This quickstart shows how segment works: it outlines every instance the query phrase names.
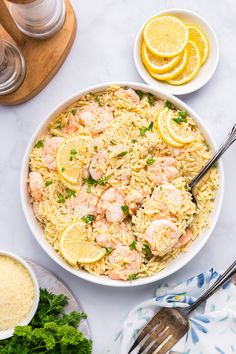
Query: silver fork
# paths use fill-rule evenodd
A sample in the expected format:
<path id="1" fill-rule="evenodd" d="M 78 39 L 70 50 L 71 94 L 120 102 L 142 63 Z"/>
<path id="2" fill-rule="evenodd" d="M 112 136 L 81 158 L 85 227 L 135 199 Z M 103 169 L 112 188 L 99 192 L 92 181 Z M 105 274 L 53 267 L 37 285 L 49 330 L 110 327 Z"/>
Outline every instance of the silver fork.
<path id="1" fill-rule="evenodd" d="M 195 204 L 197 204 L 196 198 L 195 197 L 193 191 L 194 188 L 197 184 L 208 171 L 219 159 L 226 151 L 236 139 L 236 123 L 233 127 L 226 140 L 219 149 L 215 152 L 211 158 L 197 175 L 189 184 L 189 190 L 192 195 L 192 199 Z"/>
<path id="2" fill-rule="evenodd" d="M 128 353 L 129 354 L 139 345 L 141 346 L 137 354 L 165 354 L 186 334 L 189 328 L 189 323 L 188 319 L 190 314 L 194 310 L 211 296 L 227 281 L 236 273 L 236 260 L 234 262 L 216 282 L 196 301 L 191 305 L 186 308 L 162 308 L 144 328 L 135 341 Z"/>

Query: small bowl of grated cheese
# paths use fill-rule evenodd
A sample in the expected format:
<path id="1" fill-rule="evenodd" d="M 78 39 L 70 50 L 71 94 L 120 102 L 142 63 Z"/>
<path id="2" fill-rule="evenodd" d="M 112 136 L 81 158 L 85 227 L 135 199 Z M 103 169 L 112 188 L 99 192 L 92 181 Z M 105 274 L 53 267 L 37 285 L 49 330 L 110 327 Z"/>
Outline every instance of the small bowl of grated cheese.
<path id="1" fill-rule="evenodd" d="M 39 287 L 37 279 L 33 271 L 27 262 L 21 258 L 9 252 L 0 250 L 0 325 L 0 340 L 8 338 L 12 336 L 14 332 L 14 328 L 17 326 L 23 326 L 28 324 L 34 316 L 39 304 Z"/>

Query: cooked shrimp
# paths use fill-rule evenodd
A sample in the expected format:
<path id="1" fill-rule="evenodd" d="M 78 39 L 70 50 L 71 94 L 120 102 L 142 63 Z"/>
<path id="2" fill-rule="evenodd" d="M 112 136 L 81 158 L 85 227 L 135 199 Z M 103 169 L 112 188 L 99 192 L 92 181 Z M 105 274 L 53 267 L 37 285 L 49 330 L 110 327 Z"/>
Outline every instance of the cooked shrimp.
<path id="1" fill-rule="evenodd" d="M 140 206 L 140 205 L 145 197 L 146 196 L 144 191 L 140 189 L 139 190 L 133 189 L 126 195 L 125 199 L 125 203 L 128 207 L 131 214 L 134 214 Z"/>
<path id="2" fill-rule="evenodd" d="M 154 189 L 151 198 L 155 200 L 160 200 L 161 196 L 162 198 L 164 203 L 168 205 L 172 204 L 170 205 L 177 206 L 177 207 L 182 205 L 183 199 L 181 192 L 181 191 L 174 186 L 170 184 L 163 184 Z"/>
<path id="3" fill-rule="evenodd" d="M 100 122 L 93 126 L 92 128 L 92 132 L 95 133 L 99 133 L 104 131 L 109 125 L 114 118 L 113 114 L 110 108 L 108 107 L 100 107 L 98 114 L 100 118 Z"/>
<path id="4" fill-rule="evenodd" d="M 98 201 L 98 197 L 95 195 L 86 192 L 85 188 L 83 188 L 78 194 L 77 196 L 73 197 L 73 196 L 70 198 L 66 200 L 66 206 L 70 208 L 72 212 L 74 212 L 77 216 L 82 217 L 88 214 L 96 215 L 97 211 L 96 209 Z"/>
<path id="5" fill-rule="evenodd" d="M 193 240 L 193 236 L 192 232 L 188 229 L 187 228 L 182 236 L 180 236 L 179 241 L 180 246 L 182 246 L 186 245 L 189 241 Z"/>
<path id="6" fill-rule="evenodd" d="M 89 104 L 85 107 L 77 114 L 76 119 L 80 119 L 78 120 L 84 125 L 89 127 L 93 133 L 99 133 L 105 130 L 113 119 L 113 114 L 109 106 L 101 107 L 99 107 L 97 103 L 94 102 Z"/>
<path id="7" fill-rule="evenodd" d="M 42 160 L 46 166 L 47 168 L 55 170 L 56 168 L 56 154 L 58 146 L 64 141 L 64 138 L 60 137 L 53 137 L 45 141 L 42 152 Z"/>
<path id="8" fill-rule="evenodd" d="M 29 175 L 29 183 L 30 191 L 31 195 L 35 202 L 36 201 L 41 201 L 42 199 L 42 191 L 44 187 L 44 181 L 42 175 L 38 172 L 30 172 Z"/>
<path id="9" fill-rule="evenodd" d="M 139 104 L 140 102 L 140 98 L 134 90 L 130 88 L 126 90 L 122 88 L 118 89 L 120 90 L 115 91 L 115 95 L 119 98 L 121 99 L 125 99 L 131 101 L 132 103 Z"/>
<path id="10" fill-rule="evenodd" d="M 98 212 L 102 214 L 105 214 L 108 221 L 113 222 L 120 222 L 124 220 L 125 216 L 124 212 L 123 212 L 121 207 L 124 205 L 124 199 L 120 192 L 116 189 L 111 187 L 105 191 L 101 197 L 101 198 L 98 205 Z"/>
<path id="11" fill-rule="evenodd" d="M 107 160 L 107 156 L 106 152 L 101 152 L 94 155 L 91 160 L 89 168 L 89 171 L 93 179 L 97 181 L 104 175 L 104 171 L 101 167 L 101 165 L 105 164 L 105 163 Z"/>
<path id="12" fill-rule="evenodd" d="M 125 246 L 120 244 L 116 248 L 111 254 L 108 258 L 108 259 L 111 264 L 115 269 L 109 271 L 108 275 L 111 279 L 116 280 L 126 280 L 130 277 L 128 276 L 134 275 L 138 273 L 140 269 L 142 261 L 142 258 L 139 252 L 135 250 L 130 250 L 129 246 Z"/>
<path id="13" fill-rule="evenodd" d="M 180 234 L 178 229 L 176 225 L 171 221 L 167 219 L 160 219 L 152 222 L 146 231 L 144 235 L 144 239 L 149 243 L 152 253 L 157 256 L 163 256 L 167 253 L 171 251 L 178 242 Z"/>
<path id="14" fill-rule="evenodd" d="M 124 243 L 128 245 L 132 243 L 134 240 L 130 224 L 124 222 L 118 223 L 120 224 L 108 222 L 105 218 L 100 220 L 96 220 L 93 224 L 93 232 L 96 236 L 96 241 L 100 246 L 109 248 L 113 249 L 118 245 L 116 244 Z M 110 235 L 110 239 L 109 237 L 108 235 Z"/>
<path id="15" fill-rule="evenodd" d="M 176 162 L 175 158 L 171 157 L 159 157 L 161 158 L 157 158 L 153 165 L 147 167 L 147 172 L 148 170 L 150 180 L 158 184 L 161 184 L 166 182 L 171 181 L 176 177 L 179 171 L 176 167 Z"/>

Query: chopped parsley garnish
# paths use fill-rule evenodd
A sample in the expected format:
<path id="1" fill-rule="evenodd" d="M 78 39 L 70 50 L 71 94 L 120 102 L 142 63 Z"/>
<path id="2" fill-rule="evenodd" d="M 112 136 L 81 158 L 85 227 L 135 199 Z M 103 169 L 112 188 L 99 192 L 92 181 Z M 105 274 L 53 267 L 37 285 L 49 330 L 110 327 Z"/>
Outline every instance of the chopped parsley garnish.
<path id="1" fill-rule="evenodd" d="M 65 168 L 63 166 L 61 169 L 61 172 L 65 172 Z"/>
<path id="2" fill-rule="evenodd" d="M 124 90 L 128 90 L 130 88 L 128 86 L 124 86 L 123 88 Z"/>
<path id="3" fill-rule="evenodd" d="M 98 107 L 102 107 L 102 104 L 99 96 L 95 96 L 95 98 L 94 98 L 96 103 L 100 106 Z"/>
<path id="4" fill-rule="evenodd" d="M 135 90 L 136 93 L 139 97 L 141 101 L 144 96 L 144 92 L 140 90 Z"/>
<path id="5" fill-rule="evenodd" d="M 86 178 L 85 177 L 84 182 L 88 184 L 89 185 L 102 185 L 102 186 L 106 185 L 106 184 L 108 181 L 110 177 L 111 176 L 105 176 L 101 178 L 97 181 L 92 178 L 93 177 Z"/>
<path id="6" fill-rule="evenodd" d="M 163 187 L 161 185 L 160 187 L 160 191 L 163 191 Z"/>
<path id="7" fill-rule="evenodd" d="M 157 98 L 151 93 L 147 93 L 147 95 L 148 101 L 151 106 L 154 106 L 157 100 Z"/>
<path id="8" fill-rule="evenodd" d="M 75 149 L 72 149 L 70 153 L 70 161 L 71 161 L 76 158 L 77 152 Z"/>
<path id="9" fill-rule="evenodd" d="M 53 183 L 51 180 L 46 180 L 45 183 L 45 187 L 47 187 Z"/>
<path id="10" fill-rule="evenodd" d="M 151 251 L 149 246 L 147 244 L 143 244 L 142 250 L 143 252 L 146 256 L 150 256 L 151 255 Z"/>
<path id="11" fill-rule="evenodd" d="M 54 128 L 59 130 L 63 129 L 62 128 L 61 124 L 59 124 Z"/>
<path id="12" fill-rule="evenodd" d="M 44 143 L 44 141 L 42 140 L 38 140 L 36 144 L 35 143 L 35 148 L 39 148 L 43 147 Z"/>
<path id="13" fill-rule="evenodd" d="M 179 110 L 178 115 L 183 118 L 187 118 L 187 113 L 184 111 L 180 111 Z"/>
<path id="14" fill-rule="evenodd" d="M 131 121 L 132 126 L 136 127 L 136 125 L 134 121 Z"/>
<path id="15" fill-rule="evenodd" d="M 91 185 L 88 185 L 86 191 L 88 192 L 86 193 L 91 193 Z"/>
<path id="16" fill-rule="evenodd" d="M 106 185 L 106 184 L 108 181 L 110 177 L 111 176 L 105 176 L 101 178 L 97 181 L 97 185 L 98 184 L 103 186 Z"/>
<path id="17" fill-rule="evenodd" d="M 116 144 L 114 140 L 110 140 L 110 144 L 113 145 L 115 145 Z"/>
<path id="18" fill-rule="evenodd" d="M 136 280 L 138 278 L 138 274 L 132 274 L 128 276 L 128 280 Z"/>
<path id="19" fill-rule="evenodd" d="M 133 241 L 129 246 L 129 247 L 131 250 L 136 249 L 137 242 L 135 241 Z"/>
<path id="20" fill-rule="evenodd" d="M 65 199 L 64 195 L 60 194 L 59 193 L 57 202 L 60 203 L 65 203 Z"/>
<path id="21" fill-rule="evenodd" d="M 71 111 L 71 112 L 74 117 L 77 112 L 77 109 L 75 108 L 74 107 Z"/>
<path id="22" fill-rule="evenodd" d="M 67 198 L 69 198 L 76 195 L 76 192 L 70 189 L 67 189 Z"/>
<path id="23" fill-rule="evenodd" d="M 98 146 L 94 146 L 94 151 L 97 152 L 98 150 Z"/>
<path id="24" fill-rule="evenodd" d="M 87 224 L 91 224 L 95 219 L 97 217 L 93 216 L 95 215 L 89 214 L 85 216 L 80 219 Z"/>
<path id="25" fill-rule="evenodd" d="M 106 253 L 109 254 L 112 252 L 112 248 L 110 247 L 105 247 Z"/>
<path id="26" fill-rule="evenodd" d="M 177 123 L 177 124 L 181 124 L 183 122 L 187 122 L 187 113 L 185 111 L 182 111 L 178 112 L 178 117 L 173 118 L 171 119 Z"/>
<path id="27" fill-rule="evenodd" d="M 132 141 L 131 139 L 132 143 L 136 143 L 137 141 L 137 139 L 132 139 Z"/>
<path id="28" fill-rule="evenodd" d="M 147 161 L 147 165 L 150 165 L 148 166 L 152 165 L 155 161 L 155 159 L 153 158 L 148 158 Z"/>
<path id="29" fill-rule="evenodd" d="M 124 151 L 122 152 L 117 156 L 122 157 L 128 154 L 128 151 Z"/>
<path id="30" fill-rule="evenodd" d="M 97 183 L 98 182 L 91 177 L 87 177 L 89 178 L 84 178 L 84 182 L 85 182 L 89 185 L 96 185 Z"/>
<path id="31" fill-rule="evenodd" d="M 170 109 L 174 109 L 175 107 L 174 106 L 170 101 L 166 100 L 164 104 L 164 107 Z"/>
<path id="32" fill-rule="evenodd" d="M 122 207 L 121 205 L 121 208 L 124 214 L 127 216 L 129 215 L 129 209 L 127 205 L 123 205 Z"/>
<path id="33" fill-rule="evenodd" d="M 141 126 L 143 127 L 139 128 L 140 132 L 141 137 L 142 136 L 146 136 L 145 135 L 147 131 L 151 131 L 153 128 L 154 123 L 152 122 L 151 122 L 148 127 Z"/>

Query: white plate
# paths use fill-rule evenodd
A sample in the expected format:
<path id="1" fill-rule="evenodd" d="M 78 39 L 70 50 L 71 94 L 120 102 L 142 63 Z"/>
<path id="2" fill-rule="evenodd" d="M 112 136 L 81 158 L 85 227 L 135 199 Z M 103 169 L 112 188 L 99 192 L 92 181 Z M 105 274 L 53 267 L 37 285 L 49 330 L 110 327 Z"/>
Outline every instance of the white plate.
<path id="1" fill-rule="evenodd" d="M 142 34 L 144 25 L 142 26 L 137 35 L 134 46 L 134 59 L 136 67 L 140 75 L 144 81 L 158 89 L 166 90 L 169 93 L 175 95 L 181 95 L 188 94 L 195 91 L 199 89 L 207 83 L 211 78 L 215 72 L 219 61 L 219 47 L 218 40 L 215 33 L 213 29 L 206 20 L 196 13 L 189 10 L 181 9 L 177 9 L 173 8 L 158 12 L 153 17 L 166 14 L 170 14 L 175 16 L 184 21 L 184 23 L 189 24 L 196 25 L 205 32 L 209 42 L 209 55 L 205 64 L 201 67 L 199 72 L 195 78 L 188 83 L 178 86 L 171 85 L 167 83 L 155 80 L 149 73 L 142 62 L 140 51 L 142 40 Z"/>
<path id="2" fill-rule="evenodd" d="M 29 226 L 35 238 L 48 255 L 58 264 L 71 273 L 88 281 L 108 286 L 119 287 L 131 287 L 155 282 L 172 274 L 188 263 L 201 249 L 205 244 L 211 235 L 218 219 L 222 204 L 224 189 L 224 174 L 222 161 L 219 160 L 218 167 L 220 178 L 220 183 L 215 202 L 214 209 L 211 215 L 210 227 L 200 234 L 198 238 L 191 244 L 187 252 L 183 252 L 175 259 L 168 264 L 167 267 L 155 275 L 148 277 L 131 281 L 123 281 L 113 280 L 105 276 L 101 276 L 97 277 L 83 270 L 76 270 L 71 266 L 53 249 L 45 238 L 42 229 L 36 219 L 33 212 L 28 191 L 27 184 L 29 169 L 29 159 L 32 149 L 40 136 L 47 130 L 49 122 L 62 111 L 82 96 L 91 92 L 97 92 L 105 89 L 110 86 L 115 85 L 125 86 L 151 93 L 162 99 L 171 101 L 177 107 L 181 110 L 186 111 L 195 120 L 205 137 L 210 147 L 214 150 L 216 149 L 216 144 L 211 134 L 204 123 L 200 118 L 190 107 L 180 100 L 159 89 L 144 84 L 122 81 L 120 82 L 110 82 L 92 86 L 88 88 L 79 91 L 59 105 L 49 114 L 44 118 L 32 137 L 27 147 L 22 163 L 20 179 L 20 188 L 21 200 L 24 213 Z"/>

